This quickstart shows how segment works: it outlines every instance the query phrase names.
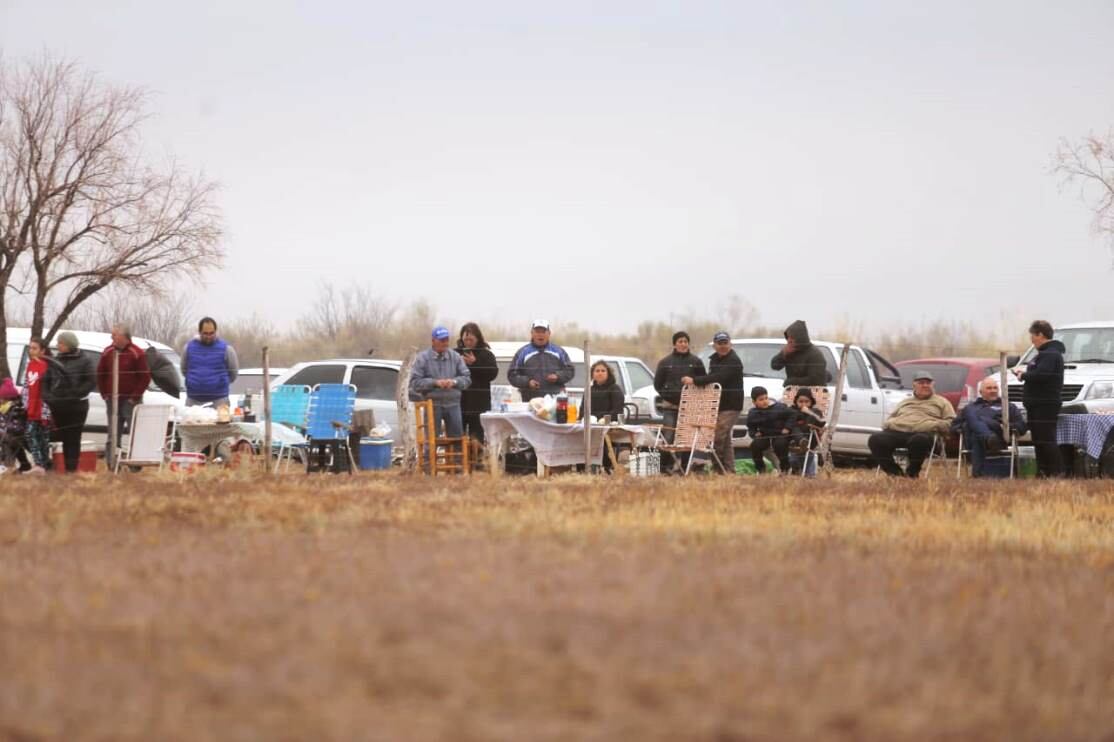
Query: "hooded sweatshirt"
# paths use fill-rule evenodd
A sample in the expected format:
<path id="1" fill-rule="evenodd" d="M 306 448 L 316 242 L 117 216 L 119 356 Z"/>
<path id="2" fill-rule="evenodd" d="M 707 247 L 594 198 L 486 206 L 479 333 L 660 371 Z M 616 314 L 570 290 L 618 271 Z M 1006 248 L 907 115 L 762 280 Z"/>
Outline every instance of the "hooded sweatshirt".
<path id="1" fill-rule="evenodd" d="M 792 339 L 796 347 L 792 354 L 786 355 L 784 349 L 773 357 L 770 365 L 773 370 L 785 369 L 786 375 L 785 386 L 822 386 L 828 384 L 831 380 L 823 352 L 811 343 L 806 323 L 798 319 L 788 326 L 784 332 L 786 339 Z"/>
<path id="2" fill-rule="evenodd" d="M 1049 340 L 1038 351 L 1032 360 L 1028 362 L 1022 376 L 1023 384 L 1023 401 L 1025 405 L 1036 404 L 1060 403 L 1063 384 L 1065 347 L 1059 340 Z"/>

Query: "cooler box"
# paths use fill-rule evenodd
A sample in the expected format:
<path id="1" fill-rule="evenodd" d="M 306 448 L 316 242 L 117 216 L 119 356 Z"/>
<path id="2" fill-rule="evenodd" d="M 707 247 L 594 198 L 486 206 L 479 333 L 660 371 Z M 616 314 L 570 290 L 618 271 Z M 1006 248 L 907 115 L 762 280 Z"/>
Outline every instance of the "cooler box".
<path id="1" fill-rule="evenodd" d="M 359 447 L 358 465 L 361 470 L 381 470 L 390 468 L 393 440 L 389 439 L 362 438 Z"/>
<path id="2" fill-rule="evenodd" d="M 83 440 L 81 444 L 81 451 L 79 455 L 78 468 L 78 472 L 95 472 L 97 468 L 97 450 L 94 443 L 90 441 Z M 53 466 L 53 472 L 58 473 L 65 473 L 65 466 L 61 443 L 55 443 L 51 446 Z"/>

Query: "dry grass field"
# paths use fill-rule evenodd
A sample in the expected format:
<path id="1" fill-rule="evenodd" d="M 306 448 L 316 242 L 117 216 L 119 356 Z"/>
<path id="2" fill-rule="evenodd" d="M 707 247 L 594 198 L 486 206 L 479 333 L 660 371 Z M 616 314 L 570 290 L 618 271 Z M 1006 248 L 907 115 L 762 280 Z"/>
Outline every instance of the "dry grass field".
<path id="1" fill-rule="evenodd" d="M 0 493 L 0 740 L 199 740 L 444 739 L 899 740 L 903 739 L 1114 740 L 1114 487 L 1108 482 L 1033 484 L 953 481 L 889 482 L 864 473 L 840 473 L 832 482 L 742 478 L 610 482 L 567 476 L 544 482 L 520 478 L 429 481 L 395 474 L 266 478 L 208 472 L 181 479 L 169 474 L 2 480 Z"/>

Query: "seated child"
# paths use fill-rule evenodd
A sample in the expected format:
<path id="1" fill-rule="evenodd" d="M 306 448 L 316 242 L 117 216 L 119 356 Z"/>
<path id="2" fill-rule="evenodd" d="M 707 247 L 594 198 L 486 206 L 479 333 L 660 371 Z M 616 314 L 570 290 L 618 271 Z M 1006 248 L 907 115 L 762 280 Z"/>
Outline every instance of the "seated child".
<path id="1" fill-rule="evenodd" d="M 802 387 L 797 391 L 789 419 L 789 424 L 791 435 L 790 450 L 797 454 L 803 454 L 810 449 L 815 450 L 818 444 L 820 430 L 824 427 L 825 421 L 819 411 L 815 410 L 815 400 L 810 389 L 806 387 Z M 810 447 L 809 443 L 810 433 L 816 432 Z"/>
<path id="2" fill-rule="evenodd" d="M 797 391 L 790 417 L 791 440 L 790 444 L 791 460 L 794 472 L 799 473 L 804 469 L 805 476 L 815 476 L 817 467 L 817 455 L 815 451 L 818 446 L 821 429 L 826 425 L 820 412 L 815 409 L 815 400 L 810 389 L 805 386 Z M 810 445 L 810 433 L 815 433 L 811 437 Z"/>
<path id="3" fill-rule="evenodd" d="M 790 408 L 779 402 L 773 402 L 764 387 L 756 386 L 751 390 L 751 397 L 754 405 L 747 415 L 747 428 L 751 438 L 750 453 L 759 474 L 766 473 L 764 454 L 771 446 L 778 459 L 780 468 L 783 473 L 788 473 L 790 469 L 789 453 L 788 449 L 790 432 L 789 423 Z"/>
<path id="4" fill-rule="evenodd" d="M 10 470 L 18 458 L 21 471 L 28 471 L 31 467 L 24 449 L 24 439 L 27 427 L 27 416 L 21 397 L 10 377 L 0 382 L 0 466 L 2 471 Z"/>

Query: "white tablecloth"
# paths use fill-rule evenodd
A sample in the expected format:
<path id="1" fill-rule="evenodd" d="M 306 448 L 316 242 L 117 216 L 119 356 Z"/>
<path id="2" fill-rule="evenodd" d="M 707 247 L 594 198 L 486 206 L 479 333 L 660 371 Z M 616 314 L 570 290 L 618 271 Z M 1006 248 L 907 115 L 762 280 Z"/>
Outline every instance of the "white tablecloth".
<path id="1" fill-rule="evenodd" d="M 560 425 L 539 419 L 532 412 L 496 413 L 488 412 L 480 416 L 489 450 L 495 457 L 502 456 L 507 439 L 514 434 L 522 436 L 534 449 L 540 463 L 546 466 L 568 466 L 584 463 L 584 432 L 583 421 L 570 425 Z M 656 435 L 655 429 L 632 425 L 622 426 L 593 425 L 591 429 L 591 464 L 602 464 L 605 434 L 610 434 L 615 438 L 630 440 L 634 446 L 652 445 Z"/>
<path id="2" fill-rule="evenodd" d="M 263 423 L 231 422 L 227 423 L 181 423 L 177 429 L 182 442 L 182 452 L 199 452 L 207 447 L 216 445 L 222 441 L 230 438 L 234 440 L 247 440 L 257 447 L 262 441 L 264 436 Z"/>

